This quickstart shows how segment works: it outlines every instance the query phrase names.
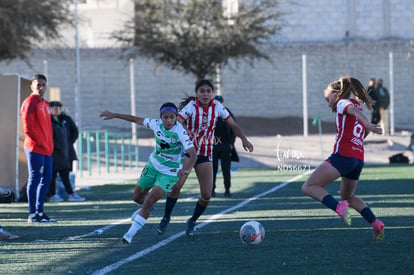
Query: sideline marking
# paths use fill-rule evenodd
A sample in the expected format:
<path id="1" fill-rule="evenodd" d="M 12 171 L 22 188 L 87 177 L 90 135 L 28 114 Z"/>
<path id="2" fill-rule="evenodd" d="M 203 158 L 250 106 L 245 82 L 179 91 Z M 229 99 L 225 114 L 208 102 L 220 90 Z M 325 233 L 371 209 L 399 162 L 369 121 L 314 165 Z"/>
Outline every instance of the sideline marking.
<path id="1" fill-rule="evenodd" d="M 92 275 L 99 275 L 108 273 L 114 270 L 123 265 L 133 261 L 142 257 L 151 252 L 168 244 L 177 239 L 185 234 L 185 230 L 180 232 L 168 238 L 159 242 L 128 257 L 105 267 L 92 273 Z M 251 202 L 278 190 L 284 187 L 290 183 L 308 174 L 313 171 L 309 171 L 303 174 L 298 175 L 270 189 L 257 195 L 247 199 L 234 206 L 223 211 L 210 217 L 210 218 L 196 226 L 197 230 L 205 226 L 227 213 L 233 211 L 246 205 Z"/>
<path id="2" fill-rule="evenodd" d="M 71 241 L 82 238 L 87 237 L 94 235 L 101 235 L 104 231 L 108 230 L 113 227 L 117 225 L 123 224 L 131 220 L 128 218 L 110 224 L 95 230 L 92 232 L 87 233 L 82 235 L 74 236 L 67 237 L 64 241 Z"/>

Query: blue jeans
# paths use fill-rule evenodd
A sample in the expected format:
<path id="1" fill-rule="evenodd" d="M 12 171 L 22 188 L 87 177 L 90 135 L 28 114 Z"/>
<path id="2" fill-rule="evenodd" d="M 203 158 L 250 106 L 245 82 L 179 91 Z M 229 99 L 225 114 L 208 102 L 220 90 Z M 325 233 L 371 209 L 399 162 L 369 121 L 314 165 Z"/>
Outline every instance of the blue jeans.
<path id="1" fill-rule="evenodd" d="M 28 205 L 30 214 L 43 212 L 43 207 L 49 187 L 51 181 L 52 173 L 52 156 L 48 156 L 30 151 L 26 148 L 24 148 L 26 154 L 28 165 L 28 175 L 29 173 L 27 188 Z"/>

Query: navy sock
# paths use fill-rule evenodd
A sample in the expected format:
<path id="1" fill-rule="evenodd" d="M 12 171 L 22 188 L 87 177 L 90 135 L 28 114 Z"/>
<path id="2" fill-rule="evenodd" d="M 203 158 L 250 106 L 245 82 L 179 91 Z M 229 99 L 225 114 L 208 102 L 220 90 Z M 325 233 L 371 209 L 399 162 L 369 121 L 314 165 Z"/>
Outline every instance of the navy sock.
<path id="1" fill-rule="evenodd" d="M 177 198 L 171 198 L 167 196 L 165 207 L 165 210 L 164 217 L 169 218 L 170 218 L 172 211 L 177 201 Z"/>
<path id="2" fill-rule="evenodd" d="M 200 217 L 207 207 L 203 206 L 202 207 L 198 201 L 194 210 L 194 212 L 192 216 L 192 220 L 195 221 Z"/>
<path id="3" fill-rule="evenodd" d="M 338 204 L 338 201 L 331 195 L 330 194 L 326 195 L 322 200 L 322 203 L 326 206 L 334 211 L 336 211 L 336 208 Z"/>
<path id="4" fill-rule="evenodd" d="M 376 218 L 376 217 L 373 213 L 369 207 L 364 207 L 366 208 L 362 209 L 361 213 L 360 213 L 363 218 L 371 224 Z"/>

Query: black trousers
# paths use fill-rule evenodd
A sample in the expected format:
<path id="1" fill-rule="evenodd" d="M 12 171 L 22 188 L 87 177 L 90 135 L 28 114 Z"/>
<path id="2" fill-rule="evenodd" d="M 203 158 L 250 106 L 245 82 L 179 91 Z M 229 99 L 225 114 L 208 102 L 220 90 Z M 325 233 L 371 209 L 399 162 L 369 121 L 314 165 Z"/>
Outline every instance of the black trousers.
<path id="1" fill-rule="evenodd" d="M 231 186 L 231 178 L 230 174 L 231 170 L 231 151 L 230 146 L 225 146 L 227 147 L 214 148 L 213 151 L 213 191 L 215 190 L 216 186 L 216 179 L 218 168 L 218 163 L 220 159 L 221 165 L 221 166 L 224 182 L 224 186 L 226 191 L 229 191 Z"/>
<path id="2" fill-rule="evenodd" d="M 70 182 L 69 176 L 70 170 L 68 169 L 63 169 L 61 170 L 53 170 L 52 178 L 51 182 L 49 186 L 49 195 L 50 197 L 56 194 L 56 183 L 57 173 L 59 173 L 66 191 L 68 194 L 72 194 L 74 193 Z"/>

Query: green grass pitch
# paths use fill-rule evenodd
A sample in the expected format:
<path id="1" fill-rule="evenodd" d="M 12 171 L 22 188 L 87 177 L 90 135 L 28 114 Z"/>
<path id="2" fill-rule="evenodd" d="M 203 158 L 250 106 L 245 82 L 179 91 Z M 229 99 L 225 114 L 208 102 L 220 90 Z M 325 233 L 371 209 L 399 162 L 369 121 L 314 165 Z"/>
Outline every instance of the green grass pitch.
<path id="1" fill-rule="evenodd" d="M 27 224 L 27 203 L 1 204 L 0 209 L 0 224 L 8 230 L 21 237 L 18 241 L 0 241 L 0 274 L 206 274 L 412 274 L 414 266 L 414 165 L 365 167 L 356 193 L 368 203 L 374 212 L 385 224 L 385 237 L 382 242 L 374 243 L 370 225 L 355 211 L 351 209 L 352 226 L 347 228 L 334 212 L 301 193 L 301 186 L 308 175 L 300 177 L 298 173 L 269 170 L 248 170 L 240 169 L 232 173 L 232 197 L 225 199 L 221 175 L 217 180 L 217 196 L 211 200 L 209 207 L 199 221 L 195 236 L 190 239 L 183 234 L 186 219 L 191 215 L 199 192 L 195 177 L 192 173 L 183 190 L 166 233 L 160 237 L 156 233 L 156 228 L 163 214 L 164 198 L 156 204 L 144 228 L 138 232 L 130 245 L 121 245 L 121 238 L 130 225 L 129 215 L 137 208 L 131 199 L 135 182 L 112 184 L 79 191 L 88 201 L 79 203 L 46 203 L 45 209 L 49 216 L 57 218 L 57 224 Z M 266 238 L 260 246 L 244 246 L 239 239 L 239 230 L 242 224 L 249 220 L 257 220 L 265 226 Z M 339 181 L 327 186 L 329 192 L 338 198 Z"/>

